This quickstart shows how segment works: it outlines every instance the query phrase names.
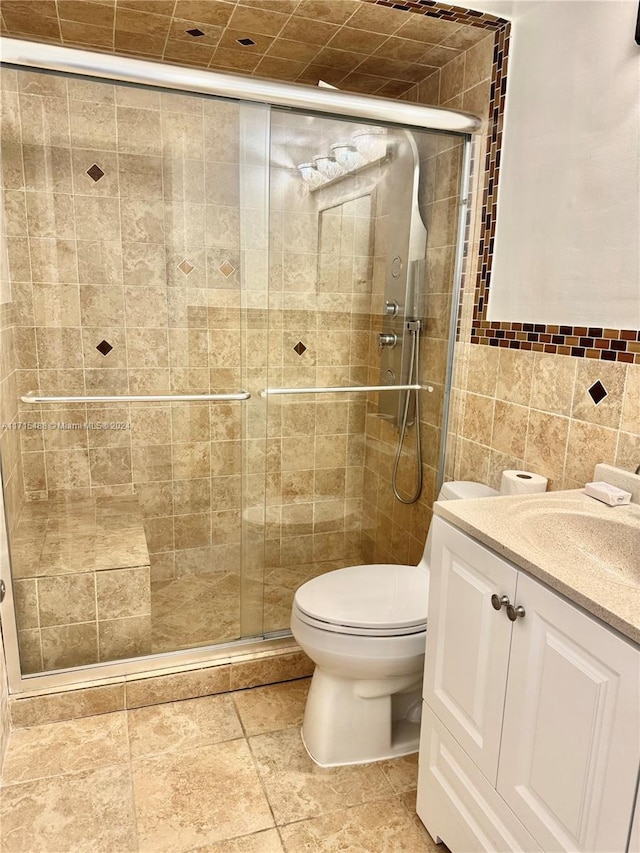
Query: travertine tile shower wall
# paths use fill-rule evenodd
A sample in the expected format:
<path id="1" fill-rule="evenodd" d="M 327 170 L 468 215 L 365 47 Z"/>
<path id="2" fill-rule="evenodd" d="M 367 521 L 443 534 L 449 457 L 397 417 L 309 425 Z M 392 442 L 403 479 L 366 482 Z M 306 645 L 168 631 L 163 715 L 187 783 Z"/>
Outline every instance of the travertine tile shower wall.
<path id="1" fill-rule="evenodd" d="M 16 137 L 4 144 L 5 210 L 10 237 L 11 276 L 17 313 L 15 335 L 19 394 L 36 389 L 50 395 L 202 392 L 240 387 L 240 316 L 237 106 L 211 100 L 22 72 L 5 79 L 5 100 L 15 118 Z M 19 413 L 22 420 L 73 423 L 80 428 L 20 432 L 28 499 L 136 494 L 141 504 L 155 582 L 187 573 L 238 569 L 240 557 L 241 479 L 241 425 L 239 405 L 166 405 L 27 407 Z M 84 429 L 86 421 L 131 425 L 126 429 Z"/>
<path id="2" fill-rule="evenodd" d="M 365 474 L 365 538 L 367 559 L 377 562 L 417 562 L 422 554 L 436 494 L 445 380 L 457 232 L 458 200 L 462 161 L 462 145 L 451 137 L 445 135 L 421 140 L 420 145 L 421 171 L 420 210 L 428 230 L 426 260 L 427 264 L 425 325 L 421 340 L 420 382 L 434 386 L 434 393 L 422 395 L 421 430 L 424 487 L 419 501 L 410 507 L 394 499 L 391 489 L 391 475 L 398 437 L 397 430 L 376 416 L 376 400 L 370 400 L 367 417 L 367 448 Z M 402 98 L 424 104 L 464 110 L 486 117 L 488 112 L 494 36 L 489 34 L 414 87 Z M 401 463 L 399 484 L 403 494 L 411 493 L 414 481 L 414 436 L 411 428 Z M 467 246 L 465 280 L 473 283 L 471 268 L 476 260 L 477 244 Z M 375 356 L 372 352 L 370 381 L 378 379 Z M 475 143 L 477 152 L 483 149 L 481 140 Z M 478 35 L 474 28 L 468 28 L 472 37 Z M 456 409 L 452 413 L 455 422 Z"/>

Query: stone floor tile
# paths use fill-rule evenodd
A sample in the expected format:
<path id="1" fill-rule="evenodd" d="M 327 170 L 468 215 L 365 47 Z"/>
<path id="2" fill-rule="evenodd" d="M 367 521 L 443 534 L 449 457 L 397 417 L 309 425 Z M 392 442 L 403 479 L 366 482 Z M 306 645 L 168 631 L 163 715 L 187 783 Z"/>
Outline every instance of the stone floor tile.
<path id="1" fill-rule="evenodd" d="M 418 765 L 418 753 L 380 762 L 379 765 L 386 778 L 394 791 L 398 794 L 417 789 Z"/>
<path id="2" fill-rule="evenodd" d="M 235 739 L 244 736 L 231 695 L 210 696 L 130 710 L 128 714 L 129 734 L 132 758 L 155 753 L 172 752 L 200 747 L 204 745 Z"/>
<path id="3" fill-rule="evenodd" d="M 132 760 L 132 766 L 139 849 L 148 853 L 177 853 L 272 827 L 274 823 L 245 739 L 239 739 L 174 753 L 166 753 Z"/>
<path id="4" fill-rule="evenodd" d="M 377 799 L 391 797 L 393 792 L 380 767 L 375 764 L 330 768 L 320 768 L 310 759 L 302 743 L 298 727 L 252 737 L 249 741 L 277 826 L 311 817 L 342 807 L 353 806 Z"/>
<path id="5" fill-rule="evenodd" d="M 118 712 L 74 720 L 37 725 L 31 728 L 17 728 L 12 731 L 3 768 L 3 784 L 7 785 L 67 773 L 99 768 L 115 764 L 127 763 L 129 758 L 125 712 Z"/>
<path id="6" fill-rule="evenodd" d="M 343 853 L 347 851 L 366 853 L 441 853 L 442 847 L 435 844 L 424 828 L 420 830 L 413 822 L 398 799 L 394 798 L 387 800 L 381 800 L 345 809 L 336 810 L 313 818 L 284 826 L 280 830 L 286 853 Z"/>
<path id="7" fill-rule="evenodd" d="M 133 809 L 130 771 L 128 765 L 117 765 L 111 767 L 53 777 L 7 786 L 0 791 L 0 807 L 2 813 L 1 853 L 97 853 L 102 850 L 111 853 L 126 853 L 137 850 Z"/>
<path id="8" fill-rule="evenodd" d="M 237 838 L 198 848 L 190 853 L 285 853 L 277 829 L 271 829 Z"/>
<path id="9" fill-rule="evenodd" d="M 310 679 L 301 679 L 237 692 L 233 695 L 246 735 L 250 736 L 283 729 L 292 726 L 300 726 L 302 723 Z"/>

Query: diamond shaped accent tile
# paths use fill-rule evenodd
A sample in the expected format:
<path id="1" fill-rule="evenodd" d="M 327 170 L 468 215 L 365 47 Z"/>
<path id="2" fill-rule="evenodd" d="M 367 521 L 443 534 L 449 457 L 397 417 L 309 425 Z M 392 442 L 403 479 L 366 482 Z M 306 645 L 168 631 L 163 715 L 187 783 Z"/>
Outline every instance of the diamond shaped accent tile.
<path id="1" fill-rule="evenodd" d="M 245 38 L 237 39 L 237 42 L 243 46 L 248 46 L 257 44 L 255 42 L 255 41 L 248 37 Z"/>
<path id="2" fill-rule="evenodd" d="M 592 399 L 595 405 L 598 405 L 608 394 L 606 389 L 600 380 L 598 380 L 587 390 Z"/>
<path id="3" fill-rule="evenodd" d="M 190 272 L 192 272 L 194 268 L 194 265 L 190 263 L 186 258 L 178 265 L 178 269 L 182 271 L 185 276 L 188 276 Z"/>
<path id="4" fill-rule="evenodd" d="M 91 177 L 94 182 L 98 182 L 104 175 L 104 171 L 95 163 L 87 170 L 86 174 Z"/>
<path id="5" fill-rule="evenodd" d="M 307 348 L 302 342 L 298 342 L 293 348 L 296 353 L 300 356 L 302 356 L 304 352 L 305 352 Z"/>
<path id="6" fill-rule="evenodd" d="M 111 344 L 109 344 L 106 340 L 102 340 L 95 348 L 104 356 L 108 355 L 113 348 Z"/>
<path id="7" fill-rule="evenodd" d="M 226 278 L 230 277 L 234 273 L 236 268 L 226 259 L 218 268 L 219 272 Z"/>
<path id="8" fill-rule="evenodd" d="M 204 36 L 205 34 L 203 31 L 198 28 L 192 28 L 194 29 L 189 29 L 185 31 L 186 33 L 195 38 Z"/>

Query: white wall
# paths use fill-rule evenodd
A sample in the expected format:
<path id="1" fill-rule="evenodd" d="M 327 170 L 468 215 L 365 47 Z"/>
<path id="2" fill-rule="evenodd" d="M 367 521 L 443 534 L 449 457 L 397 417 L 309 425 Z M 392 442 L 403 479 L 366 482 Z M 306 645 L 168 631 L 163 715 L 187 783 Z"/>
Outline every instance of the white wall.
<path id="1" fill-rule="evenodd" d="M 639 171 L 640 86 L 640 48 L 634 41 L 637 0 L 521 0 L 487 2 L 474 4 L 479 9 L 513 19 L 496 242 L 489 310 L 489 320 L 640 328 L 640 194 Z"/>

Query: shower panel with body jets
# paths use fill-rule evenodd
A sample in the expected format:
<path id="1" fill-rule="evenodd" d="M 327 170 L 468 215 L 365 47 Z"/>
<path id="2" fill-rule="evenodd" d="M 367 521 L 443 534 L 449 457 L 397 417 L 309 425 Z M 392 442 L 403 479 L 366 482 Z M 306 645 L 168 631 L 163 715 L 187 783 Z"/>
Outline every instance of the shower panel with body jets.
<path id="1" fill-rule="evenodd" d="M 293 592 L 310 577 L 375 556 L 393 500 L 406 504 L 423 500 L 420 396 L 432 390 L 429 368 L 421 375 L 420 338 L 429 332 L 425 293 L 432 288 L 427 221 L 438 213 L 420 189 L 443 155 L 458 163 L 458 187 L 450 202 L 457 228 L 435 250 L 456 255 L 456 269 L 440 287 L 454 297 L 459 282 L 468 146 L 478 120 L 452 111 L 3 39 L 2 58 L 19 82 L 21 100 L 2 119 L 2 145 L 26 158 L 41 144 L 49 165 L 38 187 L 6 182 L 11 288 L 20 303 L 15 338 L 19 345 L 33 338 L 39 346 L 14 352 L 16 398 L 0 401 L 16 421 L 74 422 L 69 433 L 26 435 L 2 445 L 3 493 L 11 563 L 0 571 L 8 592 L 0 606 L 12 692 L 24 692 L 208 661 L 222 655 L 265 649 L 287 634 Z M 40 281 L 15 255 L 21 224 L 13 219 L 19 193 L 28 212 L 31 270 L 48 240 L 73 254 L 73 267 L 60 254 L 56 270 Z M 55 109 L 71 110 L 71 138 L 46 125 Z M 66 156 L 77 170 L 68 185 L 54 171 Z M 128 431 L 98 431 L 96 422 L 127 421 Z M 376 481 L 386 471 L 376 519 Z M 23 310 L 38 293 L 38 314 Z M 446 404 L 437 426 L 445 435 Z M 413 430 L 416 454 L 405 451 Z M 430 448 L 436 479 L 443 473 Z M 438 342 L 450 352 L 449 332 Z M 393 460 L 386 445 L 395 433 Z M 95 112 L 106 132 L 91 124 Z"/>

